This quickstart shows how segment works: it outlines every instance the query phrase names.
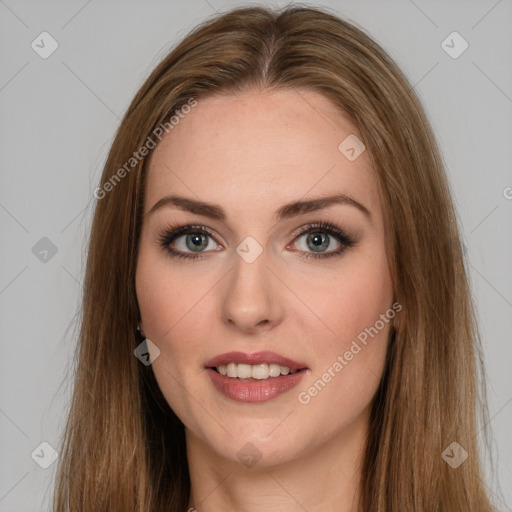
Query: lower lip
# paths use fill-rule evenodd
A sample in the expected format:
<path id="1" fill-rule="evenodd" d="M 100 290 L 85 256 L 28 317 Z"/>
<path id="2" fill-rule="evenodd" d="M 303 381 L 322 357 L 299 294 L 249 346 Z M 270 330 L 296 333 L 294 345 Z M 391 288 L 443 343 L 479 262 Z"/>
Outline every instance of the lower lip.
<path id="1" fill-rule="evenodd" d="M 273 377 L 263 380 L 243 380 L 224 376 L 212 369 L 208 367 L 207 372 L 216 388 L 225 396 L 238 402 L 251 403 L 256 403 L 265 402 L 273 399 L 289 390 L 298 384 L 306 372 L 306 368 L 293 374 L 289 374 L 285 376 Z"/>

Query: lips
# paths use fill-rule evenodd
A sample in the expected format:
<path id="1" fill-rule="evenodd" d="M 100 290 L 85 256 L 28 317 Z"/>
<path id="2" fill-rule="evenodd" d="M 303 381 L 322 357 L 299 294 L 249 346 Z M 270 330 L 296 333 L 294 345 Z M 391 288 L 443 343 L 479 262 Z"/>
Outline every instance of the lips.
<path id="1" fill-rule="evenodd" d="M 231 352 L 219 355 L 208 361 L 205 365 L 206 372 L 215 388 L 228 399 L 238 402 L 252 403 L 265 402 L 274 399 L 295 387 L 309 371 L 306 365 L 270 351 L 264 351 L 251 354 L 239 352 Z M 258 365 L 265 367 L 270 366 L 284 369 L 284 374 L 265 377 L 260 375 L 257 379 L 249 378 L 230 377 L 218 371 L 219 367 L 226 369 L 226 365 L 241 367 L 245 366 L 254 368 Z M 265 380 L 257 380 L 261 377 Z"/>
<path id="2" fill-rule="evenodd" d="M 226 365 L 230 363 L 256 365 L 265 363 L 272 364 L 276 364 L 285 367 L 287 367 L 291 370 L 296 370 L 307 369 L 307 365 L 303 363 L 295 361 L 291 359 L 270 351 L 264 351 L 250 354 L 241 352 L 230 352 L 214 357 L 205 364 L 205 368 L 209 368 L 214 369 L 221 365 Z"/>

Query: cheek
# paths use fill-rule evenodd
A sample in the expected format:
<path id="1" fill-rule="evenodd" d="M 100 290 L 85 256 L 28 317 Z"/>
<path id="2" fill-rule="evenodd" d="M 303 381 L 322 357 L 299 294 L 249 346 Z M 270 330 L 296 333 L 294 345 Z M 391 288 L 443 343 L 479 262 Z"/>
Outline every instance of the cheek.
<path id="1" fill-rule="evenodd" d="M 297 293 L 310 308 L 305 314 L 297 315 L 298 321 L 302 323 L 301 328 L 302 332 L 312 334 L 310 340 L 319 355 L 323 354 L 330 355 L 348 350 L 353 340 L 358 338 L 363 341 L 369 330 L 392 305 L 393 289 L 384 251 L 376 243 L 375 247 L 368 246 L 364 253 L 352 254 L 341 266 L 325 277 L 305 280 L 297 280 Z M 389 327 L 389 322 L 383 325 L 380 321 L 377 326 L 378 330 L 387 331 Z"/>
<path id="2" fill-rule="evenodd" d="M 211 305 L 207 292 L 212 286 L 204 278 L 182 271 L 179 266 L 165 256 L 161 257 L 152 252 L 141 250 L 139 257 L 136 275 L 136 293 L 146 337 L 158 346 L 161 354 L 153 361 L 152 368 L 157 382 L 166 400 L 176 414 L 190 426 L 197 426 L 193 412 L 196 402 L 195 397 L 201 396 L 198 377 L 203 371 L 197 356 L 204 344 L 206 330 L 204 324 L 208 321 L 206 311 Z M 185 387 L 187 392 L 182 392 Z"/>
<path id="3" fill-rule="evenodd" d="M 303 332 L 314 333 L 310 343 L 314 348 L 315 365 L 309 378 L 300 388 L 298 398 L 308 415 L 320 417 L 334 428 L 341 422 L 353 420 L 369 404 L 377 389 L 384 368 L 388 338 L 394 315 L 392 307 L 393 289 L 385 255 L 376 247 L 374 251 L 369 250 L 366 254 L 355 256 L 347 266 L 347 271 L 339 272 L 322 288 L 314 288 L 315 292 L 309 294 L 309 299 L 320 322 L 312 317 L 310 321 L 303 320 Z M 337 420 L 329 420 L 329 415 L 332 410 L 341 411 Z"/>
<path id="4" fill-rule="evenodd" d="M 183 265 L 170 259 L 165 253 L 161 255 L 149 249 L 142 249 L 139 257 L 136 275 L 136 293 L 146 337 L 156 344 L 160 351 L 160 356 L 152 363 L 155 376 L 168 402 L 178 414 L 187 415 L 191 404 L 185 405 L 187 396 L 201 396 L 196 387 L 203 370 L 203 355 L 208 341 L 207 337 L 212 335 L 212 328 L 216 307 L 214 298 L 215 284 L 219 278 L 212 272 L 199 272 L 191 265 Z M 182 393 L 184 384 L 191 395 Z"/>
<path id="5" fill-rule="evenodd" d="M 136 276 L 136 288 L 137 298 L 146 335 L 159 343 L 171 338 L 173 334 L 191 316 L 208 289 L 208 283 L 197 275 L 186 271 L 184 267 L 174 262 L 162 252 L 162 256 L 148 250 L 141 250 L 138 262 Z M 188 321 L 188 327 L 194 327 Z"/>

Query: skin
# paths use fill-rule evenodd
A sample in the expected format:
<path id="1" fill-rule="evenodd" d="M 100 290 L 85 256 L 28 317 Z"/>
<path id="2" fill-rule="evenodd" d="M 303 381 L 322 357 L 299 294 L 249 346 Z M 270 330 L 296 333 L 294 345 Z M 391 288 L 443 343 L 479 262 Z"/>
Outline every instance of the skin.
<path id="1" fill-rule="evenodd" d="M 187 448 L 191 481 L 190 506 L 200 511 L 356 511 L 360 470 L 371 402 L 382 374 L 391 322 L 386 324 L 306 405 L 298 400 L 298 393 L 306 391 L 348 350 L 358 334 L 374 324 L 393 304 L 393 288 L 386 253 L 382 207 L 374 174 L 366 151 L 350 162 L 337 147 L 350 134 L 359 134 L 353 124 L 322 95 L 308 90 L 265 91 L 253 90 L 234 96 L 219 95 L 198 100 L 198 105 L 173 129 L 151 153 L 136 277 L 136 288 L 143 332 L 162 351 L 151 365 L 166 400 L 186 426 Z M 211 357 L 234 350 L 251 353 L 268 349 L 306 364 L 309 369 L 298 386 L 265 403 L 238 403 L 225 397 L 212 385 L 204 366 Z M 170 223 L 205 225 L 215 232 L 199 260 L 174 259 L 157 241 Z M 315 253 L 306 235 L 294 236 L 299 227 L 322 220 L 342 228 L 358 242 L 340 255 L 321 260 L 302 258 L 298 253 Z M 276 223 L 273 214 L 282 204 L 337 193 L 348 194 L 371 211 L 371 220 L 354 206 L 337 204 Z M 171 193 L 221 205 L 228 215 L 224 222 L 169 206 L 147 213 L 158 200 Z M 237 254 L 236 247 L 249 235 L 256 239 L 264 252 L 250 265 Z M 250 441 L 261 455 L 256 465 L 246 466 L 236 454 Z M 184 234 L 173 242 L 174 248 L 194 254 Z M 330 244 L 323 252 L 333 252 L 341 243 L 330 235 Z"/>

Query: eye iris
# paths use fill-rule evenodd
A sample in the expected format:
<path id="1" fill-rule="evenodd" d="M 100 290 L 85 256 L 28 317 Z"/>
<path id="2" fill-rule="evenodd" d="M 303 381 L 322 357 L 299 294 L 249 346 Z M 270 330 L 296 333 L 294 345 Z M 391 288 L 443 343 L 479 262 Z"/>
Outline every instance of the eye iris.
<path id="1" fill-rule="evenodd" d="M 186 240 L 187 240 L 186 244 L 188 249 L 192 250 L 199 249 L 203 249 L 207 247 L 208 243 L 208 241 L 206 235 L 199 233 L 194 233 L 196 234 L 187 235 Z M 201 243 L 201 238 L 203 239 Z"/>
<path id="2" fill-rule="evenodd" d="M 328 247 L 329 243 L 328 235 L 324 233 L 310 233 L 307 238 L 307 243 L 312 241 L 314 245 L 313 251 L 320 252 Z"/>

